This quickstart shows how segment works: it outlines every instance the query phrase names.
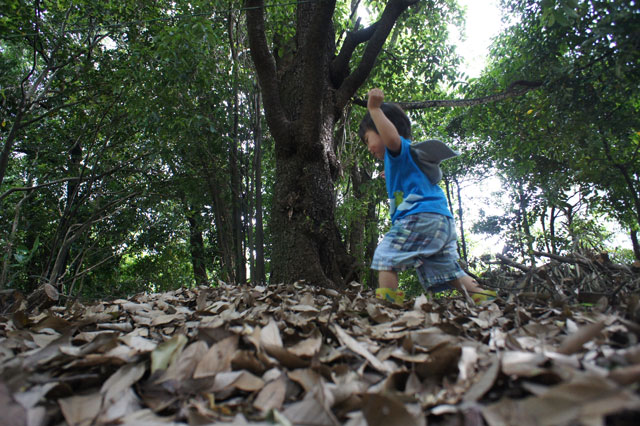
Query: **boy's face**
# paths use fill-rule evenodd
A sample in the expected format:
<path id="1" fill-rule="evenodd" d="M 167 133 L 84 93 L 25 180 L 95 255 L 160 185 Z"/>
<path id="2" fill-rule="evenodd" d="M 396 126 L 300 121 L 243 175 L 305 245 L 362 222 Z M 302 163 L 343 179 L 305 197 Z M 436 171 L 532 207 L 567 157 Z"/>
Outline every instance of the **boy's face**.
<path id="1" fill-rule="evenodd" d="M 378 159 L 382 160 L 384 159 L 385 149 L 384 143 L 382 141 L 380 135 L 373 130 L 367 130 L 364 135 L 364 141 L 367 146 L 368 150 L 372 155 Z"/>

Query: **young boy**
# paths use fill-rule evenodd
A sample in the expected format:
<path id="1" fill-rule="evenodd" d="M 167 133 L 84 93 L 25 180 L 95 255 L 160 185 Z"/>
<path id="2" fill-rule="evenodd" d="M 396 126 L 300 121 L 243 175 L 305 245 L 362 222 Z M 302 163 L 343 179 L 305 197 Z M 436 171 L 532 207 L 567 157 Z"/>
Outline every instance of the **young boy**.
<path id="1" fill-rule="evenodd" d="M 468 292 L 476 303 L 494 296 L 495 292 L 483 291 L 475 280 L 466 274 L 457 263 L 458 256 L 456 248 L 457 240 L 454 221 L 442 189 L 436 184 L 439 176 L 432 182 L 416 162 L 411 152 L 411 131 L 409 119 L 398 105 L 383 103 L 384 95 L 381 89 L 373 89 L 368 93 L 367 113 L 360 124 L 359 134 L 371 154 L 384 162 L 386 185 L 390 202 L 391 228 L 377 248 L 372 263 L 372 269 L 379 271 L 379 287 L 376 291 L 376 297 L 386 299 L 399 304 L 403 304 L 404 294 L 398 289 L 398 272 L 410 268 L 415 268 L 419 279 L 425 290 L 436 292 L 452 288 Z"/>

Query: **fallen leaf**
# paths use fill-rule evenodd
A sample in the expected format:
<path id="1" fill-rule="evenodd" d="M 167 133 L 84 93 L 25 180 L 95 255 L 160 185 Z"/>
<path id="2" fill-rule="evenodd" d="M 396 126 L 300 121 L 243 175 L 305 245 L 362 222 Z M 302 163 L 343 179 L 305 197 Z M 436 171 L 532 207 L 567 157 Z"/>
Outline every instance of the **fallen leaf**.
<path id="1" fill-rule="evenodd" d="M 409 413 L 403 403 L 396 399 L 391 397 L 378 394 L 365 394 L 363 397 L 363 406 L 362 410 L 365 418 L 369 426 L 421 426 L 426 425 L 424 418 L 420 420 Z"/>
<path id="2" fill-rule="evenodd" d="M 123 366 L 106 380 L 103 384 L 100 391 L 104 396 L 104 403 L 109 405 L 120 399 L 123 393 L 140 379 L 144 374 L 147 368 L 143 362 L 138 364 L 127 364 Z"/>
<path id="3" fill-rule="evenodd" d="M 381 372 L 385 373 L 389 373 L 392 371 L 388 367 L 381 362 L 359 343 L 345 332 L 339 325 L 333 324 L 331 328 L 343 345 L 364 358 L 370 363 L 372 367 Z"/>
<path id="4" fill-rule="evenodd" d="M 238 335 L 233 335 L 222 340 L 212 346 L 198 363 L 192 376 L 197 379 L 207 377 L 214 376 L 218 373 L 232 370 L 231 369 L 231 361 L 238 345 Z"/>
<path id="5" fill-rule="evenodd" d="M 271 381 L 264 386 L 257 396 L 252 406 L 261 411 L 265 412 L 273 409 L 280 410 L 284 402 L 286 391 L 286 382 L 282 375 L 278 379 Z"/>
<path id="6" fill-rule="evenodd" d="M 102 395 L 99 393 L 93 393 L 93 394 L 81 396 L 73 396 L 68 398 L 62 399 L 58 401 L 63 415 L 67 423 L 74 426 L 87 426 L 94 425 L 102 407 Z"/>
<path id="7" fill-rule="evenodd" d="M 13 399 L 9 389 L 4 383 L 0 382 L 0 407 L 2 407 L 2 414 L 0 417 L 0 426 L 27 426 L 27 410 Z"/>
<path id="8" fill-rule="evenodd" d="M 562 354 L 572 354 L 578 352 L 584 344 L 591 340 L 601 332 L 605 325 L 603 321 L 598 322 L 586 325 L 580 328 L 574 333 L 567 336 L 562 342 L 557 351 Z"/>
<path id="9" fill-rule="evenodd" d="M 177 358 L 188 340 L 186 336 L 179 334 L 164 342 L 158 345 L 155 350 L 151 354 L 151 372 L 152 374 L 159 370 L 165 370 L 173 360 Z"/>

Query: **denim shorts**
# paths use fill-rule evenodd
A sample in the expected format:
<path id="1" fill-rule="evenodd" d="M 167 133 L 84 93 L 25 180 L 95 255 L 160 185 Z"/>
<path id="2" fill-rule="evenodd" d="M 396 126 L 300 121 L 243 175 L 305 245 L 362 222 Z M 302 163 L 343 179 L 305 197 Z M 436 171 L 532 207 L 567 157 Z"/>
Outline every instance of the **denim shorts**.
<path id="1" fill-rule="evenodd" d="M 403 271 L 411 268 L 416 269 L 419 280 L 425 290 L 435 292 L 451 289 L 446 283 L 466 275 L 458 264 L 457 241 L 454 220 L 444 215 L 433 213 L 416 213 L 397 220 L 383 239 L 376 249 L 372 263 L 371 268 L 375 270 L 388 271 Z"/>

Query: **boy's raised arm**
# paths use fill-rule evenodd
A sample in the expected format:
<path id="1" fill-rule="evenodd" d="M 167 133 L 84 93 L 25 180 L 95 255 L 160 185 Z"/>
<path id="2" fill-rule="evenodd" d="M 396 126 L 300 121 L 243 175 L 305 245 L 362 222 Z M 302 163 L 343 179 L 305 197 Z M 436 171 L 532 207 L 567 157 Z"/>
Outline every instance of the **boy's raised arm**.
<path id="1" fill-rule="evenodd" d="M 392 152 L 396 153 L 401 150 L 401 138 L 395 126 L 385 115 L 381 108 L 384 98 L 383 90 L 376 88 L 369 90 L 368 96 L 367 107 L 384 145 Z"/>

